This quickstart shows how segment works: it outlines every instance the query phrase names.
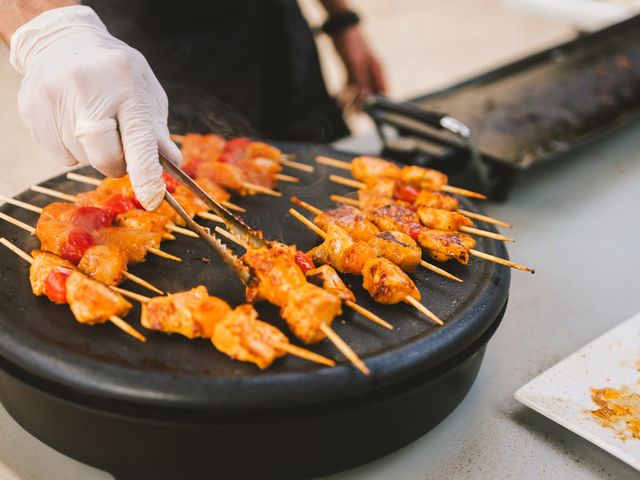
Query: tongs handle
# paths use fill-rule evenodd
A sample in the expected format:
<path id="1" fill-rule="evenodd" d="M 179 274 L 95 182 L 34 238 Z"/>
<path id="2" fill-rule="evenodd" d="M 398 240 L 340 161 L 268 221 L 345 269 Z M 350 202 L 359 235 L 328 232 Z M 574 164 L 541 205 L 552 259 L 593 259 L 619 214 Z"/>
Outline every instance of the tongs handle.
<path id="1" fill-rule="evenodd" d="M 225 224 L 231 233 L 245 241 L 251 248 L 259 248 L 267 245 L 267 243 L 262 237 L 260 233 L 251 228 L 211 197 L 194 181 L 181 169 L 159 151 L 159 161 L 164 170 L 181 184 L 201 199 L 206 204 L 209 209 L 222 218 Z"/>
<path id="2" fill-rule="evenodd" d="M 363 106 L 364 110 L 375 118 L 378 112 L 385 112 L 404 116 L 411 119 L 425 123 L 436 129 L 444 129 L 443 121 L 448 115 L 437 112 L 425 110 L 413 104 L 407 103 L 402 103 L 394 102 L 383 96 L 379 95 L 373 95 L 366 98 Z"/>

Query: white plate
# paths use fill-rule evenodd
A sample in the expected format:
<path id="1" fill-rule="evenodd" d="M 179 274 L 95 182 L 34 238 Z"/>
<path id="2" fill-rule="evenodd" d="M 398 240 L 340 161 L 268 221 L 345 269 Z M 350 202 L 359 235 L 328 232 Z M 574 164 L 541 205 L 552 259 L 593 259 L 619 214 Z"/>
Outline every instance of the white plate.
<path id="1" fill-rule="evenodd" d="M 597 409 L 591 398 L 591 389 L 609 387 L 617 389 L 626 385 L 636 392 L 640 392 L 640 316 L 639 313 L 563 360 L 519 389 L 515 394 L 517 400 L 595 444 L 637 469 L 640 470 L 640 440 L 627 435 L 623 438 L 613 430 L 602 425 L 594 415 L 588 412 Z"/>

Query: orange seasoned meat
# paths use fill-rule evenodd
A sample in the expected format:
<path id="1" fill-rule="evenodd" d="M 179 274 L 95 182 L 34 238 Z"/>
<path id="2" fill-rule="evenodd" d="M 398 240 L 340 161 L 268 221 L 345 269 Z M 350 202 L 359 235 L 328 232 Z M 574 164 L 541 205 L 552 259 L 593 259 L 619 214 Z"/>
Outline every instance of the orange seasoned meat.
<path id="1" fill-rule="evenodd" d="M 397 204 L 397 201 L 390 197 L 378 195 L 368 190 L 358 190 L 358 200 L 360 208 L 365 212 L 371 212 L 376 210 L 381 207 L 393 204 Z"/>
<path id="2" fill-rule="evenodd" d="M 70 270 L 75 270 L 76 267 L 71 263 L 52 253 L 41 250 L 35 250 L 30 253 L 34 260 L 30 267 L 30 274 L 29 278 L 32 290 L 35 296 L 46 295 L 46 281 L 52 269 L 58 267 Z"/>
<path id="3" fill-rule="evenodd" d="M 170 220 L 167 216 L 152 211 L 148 211 L 140 209 L 131 209 L 117 215 L 114 222 L 116 226 L 122 227 L 143 232 L 154 232 L 165 233 Z"/>
<path id="4" fill-rule="evenodd" d="M 124 280 L 124 273 L 127 269 L 128 258 L 124 251 L 113 245 L 95 245 L 87 249 L 81 259 L 78 265 L 78 269 L 93 279 L 107 285 L 118 285 Z"/>
<path id="5" fill-rule="evenodd" d="M 354 207 L 346 205 L 342 205 L 319 214 L 314 219 L 314 223 L 323 230 L 327 231 L 330 224 L 336 224 L 349 233 L 352 239 L 357 240 L 368 240 L 380 231 L 379 229 L 369 221 L 366 214 L 360 210 Z"/>
<path id="6" fill-rule="evenodd" d="M 396 304 L 404 301 L 407 296 L 411 296 L 417 300 L 420 300 L 420 293 L 411 279 L 397 266 L 385 258 L 375 258 L 367 261 L 363 270 L 363 286 L 377 302 L 385 304 Z"/>
<path id="7" fill-rule="evenodd" d="M 343 273 L 353 273 L 358 274 L 357 265 L 357 259 L 353 258 L 349 260 L 347 258 L 347 253 L 356 243 L 346 231 L 336 224 L 329 224 L 324 241 L 319 245 L 308 252 L 314 263 L 331 265 L 339 271 Z"/>
<path id="8" fill-rule="evenodd" d="M 195 179 L 196 183 L 212 198 L 219 202 L 229 200 L 231 195 L 218 184 L 209 178 L 204 177 L 202 178 Z"/>
<path id="9" fill-rule="evenodd" d="M 370 178 L 399 178 L 402 169 L 393 163 L 374 157 L 362 156 L 354 158 L 351 164 L 353 177 L 357 179 L 365 182 Z"/>
<path id="10" fill-rule="evenodd" d="M 141 323 L 147 329 L 169 333 L 177 333 L 185 336 L 190 339 L 198 337 L 211 338 L 216 324 L 224 319 L 231 309 L 227 303 L 221 299 L 209 295 L 205 286 L 199 286 L 191 290 L 165 296 L 155 297 L 143 305 L 141 317 Z"/>
<path id="11" fill-rule="evenodd" d="M 422 206 L 443 209 L 443 210 L 454 211 L 459 208 L 459 201 L 456 197 L 439 192 L 436 192 L 422 189 L 419 193 L 414 203 L 417 207 Z"/>
<path id="12" fill-rule="evenodd" d="M 335 295 L 313 284 L 306 283 L 291 292 L 280 312 L 282 317 L 286 320 L 289 327 L 296 337 L 306 344 L 318 343 L 326 336 L 322 330 L 323 325 L 330 326 L 335 316 L 342 314 L 340 299 Z"/>
<path id="13" fill-rule="evenodd" d="M 309 270 L 305 273 L 306 277 L 309 282 L 322 288 L 327 291 L 332 293 L 338 297 L 343 301 L 350 301 L 355 302 L 355 297 L 352 291 L 347 287 L 333 267 L 325 264 L 313 269 Z"/>
<path id="14" fill-rule="evenodd" d="M 112 245 L 117 247 L 123 251 L 127 256 L 129 263 L 138 263 L 143 261 L 149 247 L 158 248 L 162 239 L 162 234 L 157 232 L 145 232 L 119 227 L 102 228 L 94 232 L 95 241 L 97 245 Z"/>
<path id="15" fill-rule="evenodd" d="M 395 204 L 382 207 L 370 213 L 372 220 L 381 231 L 400 231 L 405 233 L 415 239 L 418 232 L 425 228 L 420 223 L 418 218 L 415 212 L 407 208 Z"/>
<path id="16" fill-rule="evenodd" d="M 448 184 L 448 177 L 443 173 L 436 170 L 417 166 L 407 166 L 403 167 L 399 176 L 394 178 L 411 185 L 414 185 L 422 189 L 431 190 L 440 190 L 442 186 Z"/>
<path id="17" fill-rule="evenodd" d="M 454 231 L 460 230 L 461 227 L 472 226 L 473 222 L 468 218 L 462 214 L 441 209 L 426 207 L 422 206 L 417 209 L 418 218 L 419 217 L 422 224 L 429 228 L 441 230 Z"/>
<path id="18" fill-rule="evenodd" d="M 84 324 L 92 324 L 107 322 L 111 316 L 117 316 L 121 317 L 126 316 L 132 307 L 123 297 L 106 286 L 74 270 L 68 277 L 66 284 L 66 298 L 72 312 L 77 321 Z"/>
<path id="19" fill-rule="evenodd" d="M 419 233 L 417 242 L 420 246 L 428 251 L 431 257 L 439 261 L 446 261 L 452 258 L 463 264 L 467 264 L 469 260 L 469 250 L 475 246 L 475 240 L 470 236 L 463 233 L 440 230 L 432 230 L 424 229 Z"/>
<path id="20" fill-rule="evenodd" d="M 48 219 L 45 217 L 41 216 L 36 225 L 35 234 L 40 241 L 41 245 L 41 249 L 60 255 L 64 245 L 67 241 L 69 233 L 73 228 L 73 224 Z"/>
<path id="21" fill-rule="evenodd" d="M 229 313 L 215 325 L 211 341 L 218 350 L 226 354 L 232 359 L 254 363 L 260 368 L 264 369 L 271 365 L 275 360 L 286 353 L 280 346 L 288 344 L 288 340 L 284 334 L 271 325 L 258 319 L 256 310 L 250 305 L 240 305 Z"/>
<path id="22" fill-rule="evenodd" d="M 369 244 L 376 257 L 383 257 L 392 262 L 406 272 L 413 272 L 420 263 L 422 256 L 422 250 L 412 238 L 404 233 L 397 231 L 388 231 L 379 233 L 370 240 Z"/>

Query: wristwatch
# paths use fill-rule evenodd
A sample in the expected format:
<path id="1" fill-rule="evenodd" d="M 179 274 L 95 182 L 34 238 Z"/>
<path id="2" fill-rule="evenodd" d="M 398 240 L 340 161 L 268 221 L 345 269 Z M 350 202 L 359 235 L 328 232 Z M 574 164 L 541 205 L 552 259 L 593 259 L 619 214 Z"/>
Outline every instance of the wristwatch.
<path id="1" fill-rule="evenodd" d="M 360 23 L 360 17 L 353 11 L 349 10 L 345 10 L 329 17 L 322 26 L 322 31 L 328 35 L 333 35 L 340 32 L 349 27 L 357 25 Z"/>

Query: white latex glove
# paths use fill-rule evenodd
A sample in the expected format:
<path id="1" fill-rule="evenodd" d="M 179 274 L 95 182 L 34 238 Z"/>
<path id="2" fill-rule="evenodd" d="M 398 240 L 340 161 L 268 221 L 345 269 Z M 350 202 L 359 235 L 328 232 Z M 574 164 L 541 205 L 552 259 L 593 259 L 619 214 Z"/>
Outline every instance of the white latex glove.
<path id="1" fill-rule="evenodd" d="M 10 38 L 10 61 L 19 72 L 24 74 L 18 100 L 19 114 L 38 142 L 50 149 L 59 161 L 68 166 L 78 163 L 92 166 L 107 176 L 119 177 L 128 172 L 137 198 L 146 209 L 154 209 L 161 203 L 165 189 L 157 153 L 159 149 L 170 159 L 181 165 L 181 152 L 170 139 L 167 126 L 168 102 L 166 95 L 143 56 L 136 50 L 110 35 L 96 13 L 87 6 L 70 6 L 46 11 L 20 27 Z"/>

